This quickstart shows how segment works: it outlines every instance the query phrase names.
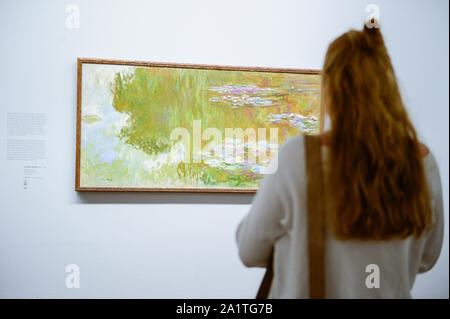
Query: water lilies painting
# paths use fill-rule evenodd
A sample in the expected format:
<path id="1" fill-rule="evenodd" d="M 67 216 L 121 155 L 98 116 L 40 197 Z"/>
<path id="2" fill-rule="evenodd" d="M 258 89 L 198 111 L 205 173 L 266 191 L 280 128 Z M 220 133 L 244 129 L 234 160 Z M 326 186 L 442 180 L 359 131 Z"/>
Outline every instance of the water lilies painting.
<path id="1" fill-rule="evenodd" d="M 255 192 L 280 146 L 290 137 L 300 134 L 319 133 L 321 113 L 320 98 L 320 72 L 315 70 L 279 69 L 137 62 L 87 59 L 78 59 L 78 80 L 76 190 L 83 191 L 179 191 L 202 192 Z"/>

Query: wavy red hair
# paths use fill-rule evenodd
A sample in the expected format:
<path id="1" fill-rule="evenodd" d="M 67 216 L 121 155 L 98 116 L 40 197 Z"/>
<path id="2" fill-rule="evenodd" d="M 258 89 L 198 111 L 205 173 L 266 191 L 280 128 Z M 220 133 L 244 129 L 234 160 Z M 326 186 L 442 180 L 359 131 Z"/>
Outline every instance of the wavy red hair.
<path id="1" fill-rule="evenodd" d="M 404 238 L 411 235 L 420 236 L 431 222 L 432 216 L 421 147 L 415 129 L 410 120 L 401 97 L 393 67 L 381 34 L 378 28 L 365 28 L 361 31 L 352 30 L 344 34 L 331 43 L 326 54 L 323 70 L 323 104 L 331 118 L 331 128 L 327 137 L 329 148 L 329 164 L 328 185 L 330 185 L 332 207 L 329 220 L 335 236 L 342 239 L 386 240 L 397 237 Z"/>

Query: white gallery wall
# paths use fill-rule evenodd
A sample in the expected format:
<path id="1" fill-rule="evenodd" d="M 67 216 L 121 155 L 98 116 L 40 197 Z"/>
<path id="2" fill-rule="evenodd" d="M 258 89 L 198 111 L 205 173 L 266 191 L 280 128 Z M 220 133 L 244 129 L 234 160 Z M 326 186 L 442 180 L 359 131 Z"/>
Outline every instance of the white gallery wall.
<path id="1" fill-rule="evenodd" d="M 173 1 L 81 1 L 32 1 L 0 0 L 0 101 L 1 105 L 0 136 L 2 144 L 0 148 L 0 298 L 254 298 L 264 270 L 246 268 L 239 262 L 234 236 L 238 223 L 250 207 L 252 195 L 213 194 L 101 193 L 80 194 L 74 191 L 76 113 L 76 57 L 226 65 L 301 68 L 321 68 L 328 43 L 345 30 L 362 27 L 368 1 L 289 1 L 283 0 Z M 408 109 L 421 137 L 437 158 L 442 178 L 445 213 L 445 242 L 439 262 L 430 272 L 419 276 L 413 289 L 414 297 L 449 298 L 448 196 L 449 180 L 449 5 L 447 0 L 419 1 L 372 1 L 379 6 L 382 28 Z M 46 113 L 45 139 L 47 159 L 36 161 L 7 160 L 7 113 Z M 77 264 L 80 270 L 80 288 L 68 289 L 65 284 L 67 264 Z M 72 2 L 79 8 L 79 28 L 68 28 L 66 6 Z M 40 165 L 39 179 L 32 180 L 24 187 L 24 165 Z"/>

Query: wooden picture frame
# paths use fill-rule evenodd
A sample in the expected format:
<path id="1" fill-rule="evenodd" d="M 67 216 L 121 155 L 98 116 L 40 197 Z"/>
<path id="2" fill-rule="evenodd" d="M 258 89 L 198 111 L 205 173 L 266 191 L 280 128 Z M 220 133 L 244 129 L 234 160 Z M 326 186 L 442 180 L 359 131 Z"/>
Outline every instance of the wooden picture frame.
<path id="1" fill-rule="evenodd" d="M 99 185 L 88 185 L 81 182 L 82 172 L 82 145 L 83 119 L 83 66 L 110 66 L 119 66 L 134 67 L 135 70 L 142 67 L 148 70 L 161 70 L 165 69 L 169 72 L 176 70 L 192 70 L 193 74 L 198 70 L 206 71 L 210 70 L 215 71 L 228 71 L 237 72 L 241 75 L 248 71 L 251 76 L 256 76 L 254 72 L 261 72 L 263 77 L 264 74 L 271 74 L 286 77 L 290 75 L 315 76 L 320 81 L 321 70 L 315 70 L 294 69 L 282 68 L 246 67 L 192 64 L 167 63 L 134 61 L 79 58 L 77 60 L 77 114 L 76 137 L 76 161 L 75 184 L 75 190 L 85 192 L 189 192 L 212 193 L 256 193 L 257 187 L 252 188 L 238 187 L 239 188 L 228 187 L 152 187 L 126 186 L 122 187 Z M 322 126 L 323 113 L 320 103 L 320 84 L 314 83 L 314 85 L 319 87 L 319 92 L 314 91 L 314 101 L 319 96 L 319 114 L 316 118 L 318 125 L 317 131 L 320 131 Z M 122 79 L 115 74 L 116 88 L 118 82 L 116 82 Z M 294 94 L 300 94 L 298 89 Z"/>

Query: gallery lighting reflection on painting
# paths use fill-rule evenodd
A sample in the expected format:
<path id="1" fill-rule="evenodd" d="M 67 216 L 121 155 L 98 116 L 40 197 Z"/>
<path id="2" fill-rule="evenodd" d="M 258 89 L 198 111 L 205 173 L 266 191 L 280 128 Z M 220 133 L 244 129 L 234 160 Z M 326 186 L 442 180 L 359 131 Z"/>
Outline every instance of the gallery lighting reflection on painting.
<path id="1" fill-rule="evenodd" d="M 178 191 L 201 192 L 256 192 L 269 162 L 250 161 L 250 155 L 263 152 L 270 158 L 289 137 L 300 134 L 318 133 L 320 128 L 320 72 L 315 70 L 281 69 L 175 64 L 85 59 L 78 59 L 76 191 Z M 200 148 L 189 150 L 195 160 L 186 160 L 186 147 L 192 147 L 195 141 L 185 144 L 182 139 L 173 139 L 173 132 L 180 128 L 187 132 L 194 132 L 196 123 L 201 123 L 202 132 L 209 128 L 220 134 L 221 138 L 201 139 Z M 259 132 L 256 141 L 243 134 L 229 135 L 230 130 L 237 132 Z M 243 154 L 237 154 L 233 148 L 240 143 L 243 147 Z M 268 133 L 277 131 L 275 138 Z"/>

